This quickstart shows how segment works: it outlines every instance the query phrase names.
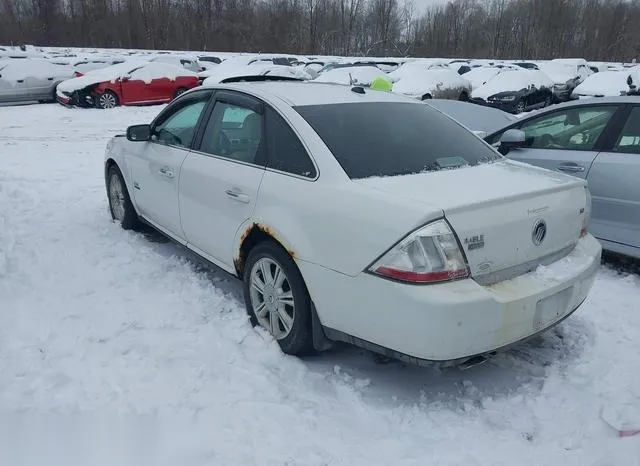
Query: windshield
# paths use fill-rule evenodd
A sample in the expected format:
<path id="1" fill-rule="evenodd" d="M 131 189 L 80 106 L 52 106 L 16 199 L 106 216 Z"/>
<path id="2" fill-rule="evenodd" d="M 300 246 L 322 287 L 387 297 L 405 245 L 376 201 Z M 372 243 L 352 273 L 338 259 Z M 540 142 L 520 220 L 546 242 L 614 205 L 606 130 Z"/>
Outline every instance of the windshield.
<path id="1" fill-rule="evenodd" d="M 350 178 L 355 179 L 377 176 L 392 176 L 463 167 L 501 158 L 499 154 L 470 132 L 443 114 L 423 104 L 396 102 L 364 102 L 355 103 L 316 105 L 295 107 L 296 111 L 310 124 L 327 145 Z"/>

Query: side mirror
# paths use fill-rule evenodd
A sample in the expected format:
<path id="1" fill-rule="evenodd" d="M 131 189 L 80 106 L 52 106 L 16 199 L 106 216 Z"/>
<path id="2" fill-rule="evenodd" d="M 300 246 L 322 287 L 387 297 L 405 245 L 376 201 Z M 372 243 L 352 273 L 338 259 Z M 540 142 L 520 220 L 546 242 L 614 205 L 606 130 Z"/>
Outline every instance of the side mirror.
<path id="1" fill-rule="evenodd" d="M 501 154 L 506 155 L 511 149 L 523 147 L 525 146 L 526 136 L 524 132 L 518 129 L 509 129 L 503 133 L 499 141 L 499 149 L 498 149 Z"/>
<path id="2" fill-rule="evenodd" d="M 127 128 L 126 136 L 128 140 L 133 142 L 148 141 L 151 139 L 151 126 L 148 124 L 144 124 L 140 125 L 134 125 Z"/>

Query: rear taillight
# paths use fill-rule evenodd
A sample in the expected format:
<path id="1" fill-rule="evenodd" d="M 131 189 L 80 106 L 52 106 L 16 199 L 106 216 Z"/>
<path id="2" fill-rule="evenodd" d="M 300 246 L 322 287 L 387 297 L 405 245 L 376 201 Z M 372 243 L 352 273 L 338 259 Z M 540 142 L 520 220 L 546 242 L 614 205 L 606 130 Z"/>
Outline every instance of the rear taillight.
<path id="1" fill-rule="evenodd" d="M 584 237 L 588 234 L 588 230 L 590 218 L 591 214 L 592 204 L 591 196 L 589 190 L 585 187 L 586 202 L 585 205 L 583 221 L 581 230 L 580 237 Z"/>
<path id="2" fill-rule="evenodd" d="M 387 278 L 405 282 L 418 283 L 434 283 L 469 277 L 469 270 L 464 255 L 453 232 L 445 220 L 438 220 L 423 227 L 413 232 L 386 253 L 369 268 L 369 272 Z"/>

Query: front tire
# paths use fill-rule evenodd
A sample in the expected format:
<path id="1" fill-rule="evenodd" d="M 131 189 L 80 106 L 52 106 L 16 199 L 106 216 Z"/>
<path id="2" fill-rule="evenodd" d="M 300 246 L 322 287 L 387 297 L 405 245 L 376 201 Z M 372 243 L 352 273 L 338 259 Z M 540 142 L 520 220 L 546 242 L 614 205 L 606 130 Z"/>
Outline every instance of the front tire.
<path id="1" fill-rule="evenodd" d="M 271 241 L 264 241 L 255 246 L 249 253 L 244 270 L 244 295 L 247 312 L 253 325 L 259 325 L 266 329 L 276 340 L 284 353 L 295 355 L 307 354 L 312 351 L 313 345 L 311 326 L 311 300 L 301 274 L 292 258 L 281 246 Z"/>
<path id="2" fill-rule="evenodd" d="M 108 170 L 107 177 L 107 190 L 110 212 L 113 220 L 121 225 L 123 229 L 127 230 L 136 229 L 140 224 L 139 218 L 131 202 L 124 179 L 120 171 L 116 165 L 111 165 Z"/>
<path id="3" fill-rule="evenodd" d="M 117 95 L 111 91 L 107 91 L 96 97 L 96 107 L 103 109 L 109 109 L 114 108 L 119 105 L 119 101 Z"/>

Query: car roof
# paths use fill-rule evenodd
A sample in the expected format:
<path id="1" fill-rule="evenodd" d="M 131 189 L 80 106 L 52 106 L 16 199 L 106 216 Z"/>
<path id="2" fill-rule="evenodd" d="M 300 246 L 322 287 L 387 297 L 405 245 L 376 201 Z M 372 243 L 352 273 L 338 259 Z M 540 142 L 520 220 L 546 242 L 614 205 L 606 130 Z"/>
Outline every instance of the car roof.
<path id="1" fill-rule="evenodd" d="M 246 82 L 216 85 L 211 87 L 242 91 L 259 96 L 263 94 L 279 98 L 291 106 L 315 105 L 362 102 L 406 102 L 419 104 L 421 102 L 390 92 L 372 90 L 366 87 L 363 94 L 352 91 L 352 87 L 338 84 L 305 82 L 276 82 Z"/>
<path id="2" fill-rule="evenodd" d="M 585 99 L 574 100 L 547 107 L 541 110 L 531 112 L 530 116 L 538 115 L 566 108 L 588 105 L 617 104 L 626 104 L 624 103 L 640 104 L 640 96 L 611 96 L 607 97 L 596 97 Z M 529 114 L 523 117 L 528 118 Z"/>

